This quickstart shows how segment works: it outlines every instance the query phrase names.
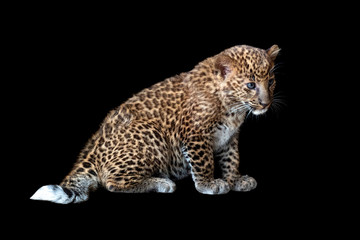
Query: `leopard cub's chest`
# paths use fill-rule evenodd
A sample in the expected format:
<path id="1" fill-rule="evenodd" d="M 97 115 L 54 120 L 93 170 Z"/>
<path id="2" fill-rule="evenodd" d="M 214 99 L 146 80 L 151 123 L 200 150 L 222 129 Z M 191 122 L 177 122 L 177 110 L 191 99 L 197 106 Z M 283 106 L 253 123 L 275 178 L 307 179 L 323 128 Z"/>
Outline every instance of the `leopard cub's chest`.
<path id="1" fill-rule="evenodd" d="M 228 144 L 230 139 L 236 134 L 239 130 L 240 125 L 242 124 L 244 120 L 244 116 L 235 115 L 233 116 L 228 116 L 223 118 L 223 120 L 216 124 L 213 136 L 214 142 L 214 150 L 216 151 L 220 149 L 224 146 Z"/>

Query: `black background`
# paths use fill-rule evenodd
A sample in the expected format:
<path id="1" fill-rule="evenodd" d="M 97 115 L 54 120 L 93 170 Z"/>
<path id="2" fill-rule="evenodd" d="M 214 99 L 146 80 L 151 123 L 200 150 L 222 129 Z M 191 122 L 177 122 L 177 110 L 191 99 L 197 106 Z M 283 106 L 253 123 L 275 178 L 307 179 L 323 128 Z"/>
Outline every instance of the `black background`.
<path id="1" fill-rule="evenodd" d="M 266 7 L 222 4 L 197 8 L 173 6 L 128 6 L 23 6 L 9 18 L 8 51 L 9 81 L 13 95 L 7 102 L 11 104 L 10 129 L 13 133 L 9 139 L 13 169 L 20 169 L 18 191 L 20 203 L 15 209 L 21 209 L 20 215 L 11 215 L 16 225 L 19 219 L 36 224 L 34 231 L 45 226 L 60 225 L 62 230 L 81 224 L 81 229 L 138 234 L 145 233 L 151 238 L 166 229 L 184 235 L 190 230 L 200 233 L 238 232 L 236 236 L 241 236 L 251 227 L 259 230 L 251 231 L 251 235 L 266 234 L 288 237 L 301 234 L 307 235 L 309 230 L 319 230 L 318 222 L 331 217 L 335 210 L 330 211 L 324 204 L 324 196 L 329 196 L 326 165 L 333 162 L 324 156 L 318 144 L 325 130 L 322 122 L 313 114 L 319 110 L 313 103 L 324 99 L 313 91 L 320 85 L 315 80 L 320 77 L 330 79 L 318 72 L 323 66 L 319 58 L 335 45 L 323 39 L 332 39 L 336 21 L 317 19 L 317 13 L 322 10 L 300 6 L 270 6 Z M 120 194 L 110 193 L 101 188 L 91 194 L 88 202 L 65 206 L 28 199 L 42 185 L 59 183 L 70 170 L 80 151 L 90 136 L 96 131 L 108 112 L 142 89 L 173 75 L 188 71 L 199 62 L 239 43 L 266 49 L 277 43 L 282 50 L 277 60 L 280 66 L 277 72 L 277 91 L 281 92 L 285 105 L 277 112 L 258 117 L 249 117 L 241 128 L 240 141 L 241 173 L 253 176 L 258 182 L 257 190 L 246 193 L 231 192 L 227 195 L 215 196 L 202 195 L 197 192 L 190 178 L 177 182 L 177 191 L 172 194 Z"/>

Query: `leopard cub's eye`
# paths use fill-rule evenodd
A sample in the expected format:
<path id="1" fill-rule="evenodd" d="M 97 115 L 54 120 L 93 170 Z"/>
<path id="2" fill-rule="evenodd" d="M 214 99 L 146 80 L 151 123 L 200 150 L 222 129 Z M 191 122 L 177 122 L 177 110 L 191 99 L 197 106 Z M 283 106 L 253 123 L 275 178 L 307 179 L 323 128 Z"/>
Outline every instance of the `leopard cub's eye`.
<path id="1" fill-rule="evenodd" d="M 274 81 L 274 79 L 269 79 L 268 83 L 268 87 L 269 86 L 273 85 Z"/>
<path id="2" fill-rule="evenodd" d="M 249 89 L 254 89 L 256 85 L 254 82 L 250 82 L 246 84 Z"/>

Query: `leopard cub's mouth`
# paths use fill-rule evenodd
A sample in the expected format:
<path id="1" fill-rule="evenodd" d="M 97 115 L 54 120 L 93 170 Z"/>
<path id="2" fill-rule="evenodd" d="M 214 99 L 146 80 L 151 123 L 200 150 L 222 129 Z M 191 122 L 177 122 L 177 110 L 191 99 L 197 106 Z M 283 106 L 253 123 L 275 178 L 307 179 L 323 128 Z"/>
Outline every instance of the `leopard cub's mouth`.
<path id="1" fill-rule="evenodd" d="M 251 113 L 255 115 L 260 115 L 266 113 L 269 108 L 269 106 L 265 107 L 266 108 L 261 108 L 259 109 L 253 106 L 247 102 L 242 102 L 246 107 L 249 111 Z"/>
<path id="2" fill-rule="evenodd" d="M 269 108 L 259 109 L 252 108 L 251 113 L 255 115 L 260 115 L 265 113 L 268 109 Z"/>

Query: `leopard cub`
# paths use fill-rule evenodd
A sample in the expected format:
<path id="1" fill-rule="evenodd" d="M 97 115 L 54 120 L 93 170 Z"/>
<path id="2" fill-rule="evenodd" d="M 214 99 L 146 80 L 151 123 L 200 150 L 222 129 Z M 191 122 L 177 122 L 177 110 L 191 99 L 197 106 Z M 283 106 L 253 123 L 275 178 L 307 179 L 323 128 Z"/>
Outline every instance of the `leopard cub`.
<path id="1" fill-rule="evenodd" d="M 224 194 L 230 191 L 248 191 L 254 189 L 257 184 L 254 178 L 239 173 L 238 131 L 247 114 L 251 113 L 257 115 L 265 113 L 272 104 L 275 85 L 274 62 L 280 50 L 276 44 L 266 50 L 243 45 L 239 45 L 228 49 L 199 63 L 190 71 L 167 79 L 139 92 L 108 114 L 98 130 L 91 138 L 81 152 L 72 170 L 59 185 L 47 185 L 40 188 L 30 199 L 43 200 L 64 204 L 86 201 L 90 191 L 101 185 L 111 192 L 139 193 L 152 191 L 166 193 L 175 192 L 176 186 L 173 180 L 180 179 L 191 175 L 198 192 L 205 194 Z M 216 165 L 221 171 L 221 178 L 214 178 L 214 169 Z"/>

